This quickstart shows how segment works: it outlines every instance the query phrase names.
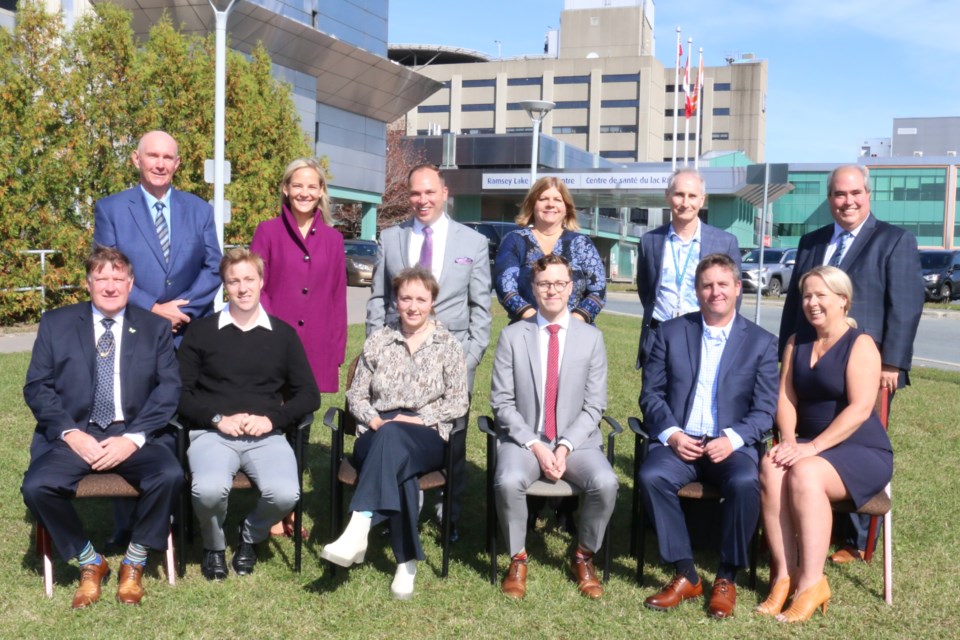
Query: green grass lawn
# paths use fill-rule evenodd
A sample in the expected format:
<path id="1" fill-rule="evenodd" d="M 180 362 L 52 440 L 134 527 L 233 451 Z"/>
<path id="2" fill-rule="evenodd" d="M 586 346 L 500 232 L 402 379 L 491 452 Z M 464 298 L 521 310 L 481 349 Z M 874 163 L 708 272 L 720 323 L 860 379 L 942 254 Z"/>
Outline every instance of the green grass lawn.
<path id="1" fill-rule="evenodd" d="M 369 638 L 755 638 L 901 638 L 960 637 L 960 558 L 960 500 L 955 463 L 960 456 L 960 376 L 923 369 L 913 374 L 913 386 L 896 397 L 890 434 L 897 454 L 894 482 L 894 607 L 882 602 L 882 557 L 872 563 L 826 569 L 834 593 L 827 617 L 817 613 L 807 625 L 789 629 L 750 613 L 766 590 L 767 568 L 760 566 L 760 594 L 749 589 L 745 575 L 740 578 L 737 616 L 724 622 L 707 619 L 703 603 L 689 603 L 665 615 L 644 609 L 641 601 L 670 576 L 663 567 L 648 565 L 644 584 L 636 585 L 628 544 L 633 436 L 625 433 L 617 444 L 617 471 L 621 477 L 621 494 L 613 521 L 614 568 L 604 599 L 595 603 L 579 596 L 564 568 L 571 539 L 548 526 L 527 538 L 532 557 L 527 599 L 511 602 L 487 581 L 487 557 L 484 551 L 484 442 L 473 421 L 469 433 L 469 484 L 459 542 L 454 545 L 449 578 L 439 578 L 441 556 L 435 520 L 424 517 L 422 530 L 427 559 L 420 567 L 413 601 L 393 602 L 388 594 L 394 566 L 386 537 L 374 531 L 365 565 L 333 576 L 317 561 L 320 545 L 333 539 L 327 529 L 329 433 L 317 420 L 311 437 L 304 507 L 312 535 L 305 546 L 303 574 L 292 573 L 293 542 L 282 540 L 263 544 L 255 574 L 213 585 L 199 573 L 200 540 L 189 547 L 187 574 L 174 588 L 167 585 L 155 553 L 146 577 L 147 596 L 140 607 L 121 606 L 114 601 L 115 581 L 112 577 L 101 603 L 85 611 L 71 612 L 70 602 L 79 570 L 57 560 L 54 599 L 45 599 L 31 542 L 32 524 L 19 494 L 33 423 L 20 395 L 29 354 L 0 355 L 0 402 L 7 409 L 0 418 L 0 534 L 0 581 L 0 638 L 301 638 L 324 637 Z M 640 374 L 633 369 L 639 321 L 635 318 L 601 314 L 609 359 L 609 414 L 622 421 L 636 413 Z M 478 373 L 472 415 L 489 414 L 488 394 L 492 353 L 488 353 Z M 110 531 L 109 509 L 99 504 L 85 518 L 95 544 L 101 544 Z M 711 583 L 717 559 L 712 551 L 699 551 L 695 560 Z M 250 506 L 252 497 L 238 495 L 232 504 L 228 532 Z M 362 327 L 351 326 L 348 359 L 360 351 Z M 325 396 L 322 411 L 343 401 L 341 394 Z M 647 559 L 656 559 L 655 536 L 648 536 Z M 506 321 L 502 313 L 496 313 L 493 342 Z M 507 561 L 501 553 L 501 573 Z"/>

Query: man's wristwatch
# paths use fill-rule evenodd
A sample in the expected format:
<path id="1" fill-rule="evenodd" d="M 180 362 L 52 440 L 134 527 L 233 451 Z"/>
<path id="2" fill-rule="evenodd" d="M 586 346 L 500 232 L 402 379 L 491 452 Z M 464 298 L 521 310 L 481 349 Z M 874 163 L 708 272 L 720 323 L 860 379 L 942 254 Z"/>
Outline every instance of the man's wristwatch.
<path id="1" fill-rule="evenodd" d="M 213 427 L 218 428 L 223 418 L 223 416 L 222 415 L 218 413 L 213 416 L 211 420 L 211 423 Z"/>

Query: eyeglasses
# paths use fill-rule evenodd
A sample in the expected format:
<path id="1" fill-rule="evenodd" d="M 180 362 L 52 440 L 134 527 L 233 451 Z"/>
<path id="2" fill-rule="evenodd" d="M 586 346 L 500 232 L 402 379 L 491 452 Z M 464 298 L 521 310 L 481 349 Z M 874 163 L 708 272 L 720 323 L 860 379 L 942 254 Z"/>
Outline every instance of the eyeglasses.
<path id="1" fill-rule="evenodd" d="M 570 281 L 559 281 L 555 282 L 541 281 L 533 284 L 540 292 L 546 293 L 552 289 L 559 292 L 564 290 L 570 283 Z"/>

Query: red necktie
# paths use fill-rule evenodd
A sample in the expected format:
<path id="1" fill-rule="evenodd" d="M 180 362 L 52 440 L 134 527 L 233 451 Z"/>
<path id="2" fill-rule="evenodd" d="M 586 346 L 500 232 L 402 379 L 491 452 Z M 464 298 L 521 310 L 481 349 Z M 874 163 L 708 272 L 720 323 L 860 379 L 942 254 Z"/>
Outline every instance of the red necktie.
<path id="1" fill-rule="evenodd" d="M 550 334 L 548 346 L 544 409 L 545 415 L 545 435 L 552 442 L 556 439 L 557 433 L 556 408 L 557 404 L 559 375 L 559 344 L 558 333 L 561 328 L 559 324 L 551 324 L 546 327 Z"/>

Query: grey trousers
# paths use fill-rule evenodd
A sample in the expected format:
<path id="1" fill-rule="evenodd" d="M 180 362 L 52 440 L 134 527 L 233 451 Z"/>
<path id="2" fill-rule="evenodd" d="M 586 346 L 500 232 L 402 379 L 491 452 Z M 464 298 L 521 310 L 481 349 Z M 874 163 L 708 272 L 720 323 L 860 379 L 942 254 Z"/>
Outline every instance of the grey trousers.
<path id="1" fill-rule="evenodd" d="M 600 448 L 584 448 L 572 451 L 567 457 L 567 467 L 563 479 L 580 488 L 583 502 L 580 515 L 578 536 L 580 546 L 595 553 L 600 548 L 606 528 L 614 509 L 618 488 L 618 479 Z M 526 493 L 531 484 L 541 478 L 541 470 L 533 452 L 512 442 L 501 442 L 499 446 L 497 467 L 494 478 L 498 518 L 512 557 L 524 549 L 527 526 L 527 510 Z"/>
<path id="2" fill-rule="evenodd" d="M 291 511 L 300 497 L 295 454 L 282 433 L 276 432 L 260 437 L 228 437 L 217 431 L 190 431 L 190 447 L 187 451 L 192 477 L 192 503 L 200 525 L 204 548 L 210 550 L 225 550 L 226 544 L 223 527 L 227 512 L 228 499 L 233 479 L 238 470 L 243 470 L 257 486 L 261 494 L 254 511 L 247 515 L 244 536 L 247 542 L 255 543 L 267 539 L 271 526 Z"/>

